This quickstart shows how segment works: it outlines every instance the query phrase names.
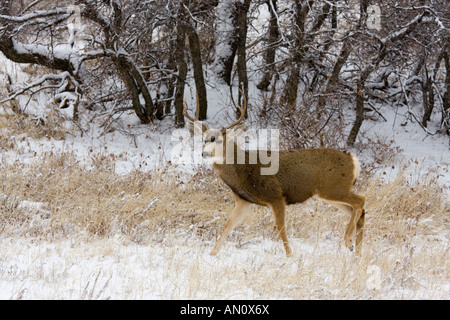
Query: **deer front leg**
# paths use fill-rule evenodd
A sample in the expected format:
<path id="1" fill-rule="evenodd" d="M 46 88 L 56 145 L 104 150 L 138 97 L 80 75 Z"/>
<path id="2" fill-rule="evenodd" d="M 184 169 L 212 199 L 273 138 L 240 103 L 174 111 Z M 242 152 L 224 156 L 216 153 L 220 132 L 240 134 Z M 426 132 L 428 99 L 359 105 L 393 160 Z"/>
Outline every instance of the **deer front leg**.
<path id="1" fill-rule="evenodd" d="M 212 251 L 211 251 L 210 255 L 215 255 L 219 252 L 220 248 L 227 237 L 234 228 L 243 222 L 250 212 L 250 207 L 251 203 L 248 202 L 239 197 L 240 196 L 235 195 L 236 203 L 234 208 L 220 237 Z"/>

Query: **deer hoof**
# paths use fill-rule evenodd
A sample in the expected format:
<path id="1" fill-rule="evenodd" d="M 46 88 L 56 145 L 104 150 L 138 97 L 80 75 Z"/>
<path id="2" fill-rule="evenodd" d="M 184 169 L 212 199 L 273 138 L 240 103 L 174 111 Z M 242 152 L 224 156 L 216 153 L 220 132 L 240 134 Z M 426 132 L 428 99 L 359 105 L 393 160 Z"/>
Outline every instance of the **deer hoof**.
<path id="1" fill-rule="evenodd" d="M 345 246 L 351 251 L 353 251 L 354 246 L 353 245 L 352 240 L 348 239 L 345 239 Z"/>

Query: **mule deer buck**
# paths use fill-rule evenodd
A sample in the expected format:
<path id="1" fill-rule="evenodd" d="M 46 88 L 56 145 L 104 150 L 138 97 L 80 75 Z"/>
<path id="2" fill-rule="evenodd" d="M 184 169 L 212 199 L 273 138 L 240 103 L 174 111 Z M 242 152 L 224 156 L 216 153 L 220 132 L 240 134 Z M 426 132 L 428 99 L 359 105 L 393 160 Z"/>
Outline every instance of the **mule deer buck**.
<path id="1" fill-rule="evenodd" d="M 287 257 L 291 256 L 292 252 L 286 234 L 286 204 L 301 203 L 315 195 L 351 216 L 350 221 L 346 229 L 344 238 L 346 247 L 353 250 L 351 238 L 356 228 L 356 244 L 357 254 L 360 255 L 365 217 L 365 198 L 352 192 L 353 186 L 360 172 L 360 165 L 358 160 L 353 154 L 325 148 L 288 151 L 279 151 L 278 158 L 279 162 L 277 173 L 270 175 L 261 175 L 261 169 L 267 165 L 262 163 L 258 157 L 255 164 L 248 163 L 251 151 L 245 151 L 245 164 L 239 164 L 228 161 L 227 152 L 233 149 L 235 155 L 238 147 L 234 138 L 243 132 L 242 127 L 247 104 L 244 97 L 244 107 L 238 106 L 241 112 L 240 118 L 235 122 L 220 130 L 211 130 L 203 123 L 198 123 L 198 105 L 196 119 L 188 115 L 185 101 L 183 113 L 186 118 L 191 121 L 187 123 L 192 134 L 202 134 L 204 142 L 202 157 L 210 159 L 217 174 L 232 190 L 236 201 L 235 206 L 218 241 L 210 254 L 216 255 L 226 238 L 234 228 L 242 222 L 249 213 L 251 204 L 267 206 L 271 208 L 277 230 L 283 242 Z"/>

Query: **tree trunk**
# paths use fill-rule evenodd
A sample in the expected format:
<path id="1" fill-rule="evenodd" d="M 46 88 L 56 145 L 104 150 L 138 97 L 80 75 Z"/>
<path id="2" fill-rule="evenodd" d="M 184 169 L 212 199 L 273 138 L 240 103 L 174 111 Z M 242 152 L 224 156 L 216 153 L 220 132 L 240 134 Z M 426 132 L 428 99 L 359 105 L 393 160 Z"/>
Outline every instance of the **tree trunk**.
<path id="1" fill-rule="evenodd" d="M 238 30 L 235 18 L 236 11 L 235 10 L 237 0 L 224 0 L 219 3 L 217 11 L 219 17 L 216 38 L 216 58 L 214 63 L 214 67 L 217 74 L 218 79 L 229 85 L 231 84 L 231 80 L 232 70 L 237 50 L 237 46 Z"/>
<path id="2" fill-rule="evenodd" d="M 140 91 L 144 100 L 143 112 L 144 112 L 146 118 L 143 123 L 147 124 L 152 122 L 154 117 L 154 107 L 151 95 L 144 78 L 138 67 L 129 61 L 128 60 L 129 71 Z"/>
<path id="3" fill-rule="evenodd" d="M 175 99 L 174 103 L 175 109 L 175 125 L 178 129 L 184 127 L 185 123 L 183 113 L 184 91 L 188 68 L 187 64 L 185 60 L 185 46 L 186 28 L 185 21 L 186 13 L 183 5 L 180 5 L 180 12 L 178 17 L 177 26 L 177 30 L 175 50 L 175 59 L 177 64 L 178 72 L 176 85 L 175 92 Z"/>
<path id="4" fill-rule="evenodd" d="M 165 104 L 165 108 L 164 113 L 167 114 L 171 114 L 172 104 L 174 100 L 175 88 L 177 81 L 177 76 L 173 75 L 171 75 L 167 80 L 166 84 L 167 88 L 167 91 L 165 99 L 166 99 Z M 168 58 L 167 66 L 166 66 L 169 70 L 173 71 L 173 74 L 175 74 L 177 69 L 177 62 L 175 57 L 174 54 L 170 54 Z M 171 52 L 175 53 L 176 47 L 176 39 L 171 39 L 170 44 L 170 46 Z"/>
<path id="5" fill-rule="evenodd" d="M 386 48 L 384 46 L 380 53 L 375 62 L 368 65 L 365 69 L 360 72 L 360 77 L 357 83 L 356 94 L 356 115 L 355 120 L 347 140 L 347 146 L 353 146 L 355 142 L 358 135 L 360 129 L 364 120 L 364 104 L 365 82 L 372 72 L 379 64 L 384 58 L 387 53 Z M 366 23 L 367 19 L 367 14 L 368 0 L 360 0 L 360 10 L 359 29 Z"/>
<path id="6" fill-rule="evenodd" d="M 450 58 L 448 50 L 444 50 L 444 59 L 445 63 L 446 75 L 445 82 L 446 90 L 443 97 L 443 113 L 441 123 L 441 125 L 448 125 L 447 132 L 450 136 Z"/>
<path id="7" fill-rule="evenodd" d="M 237 68 L 239 84 L 238 86 L 243 92 L 245 96 L 245 100 L 248 101 L 248 81 L 246 59 L 246 53 L 247 25 L 247 15 L 249 8 L 251 0 L 246 0 L 242 3 L 238 2 L 236 4 L 236 17 L 238 29 L 237 54 Z M 239 107 L 236 111 L 237 117 L 240 117 L 241 113 Z M 239 92 L 239 99 L 241 102 L 241 92 Z"/>
<path id="8" fill-rule="evenodd" d="M 337 6 L 335 5 L 332 6 L 331 21 L 331 26 L 333 31 L 336 31 L 337 27 Z M 335 4 L 336 0 L 332 0 L 331 2 Z"/>
<path id="9" fill-rule="evenodd" d="M 321 115 L 325 110 L 325 106 L 327 98 L 329 93 L 333 92 L 336 88 L 339 82 L 339 78 L 340 72 L 342 68 L 346 62 L 351 51 L 350 48 L 350 38 L 347 38 L 344 42 L 339 55 L 333 68 L 332 72 L 324 89 L 321 93 L 319 97 L 317 105 L 317 111 L 319 119 Z"/>
<path id="10" fill-rule="evenodd" d="M 203 72 L 203 67 L 201 55 L 201 49 L 198 34 L 195 29 L 194 25 L 189 26 L 189 44 L 192 62 L 193 64 L 194 77 L 199 107 L 199 120 L 201 121 L 206 120 L 207 116 L 207 92 L 206 90 Z"/>
<path id="11" fill-rule="evenodd" d="M 292 63 L 291 68 L 286 81 L 286 87 L 282 97 L 281 102 L 293 106 L 295 106 L 297 100 L 298 92 L 298 88 L 300 77 L 300 65 L 303 59 L 304 55 L 304 43 L 305 21 L 309 11 L 310 5 L 304 0 L 295 0 L 296 13 L 295 18 L 295 23 L 294 27 L 296 31 L 295 34 L 295 40 L 293 49 L 291 47 L 292 53 Z"/>
<path id="12" fill-rule="evenodd" d="M 434 106 L 434 100 L 433 81 L 430 76 L 429 78 L 428 76 L 428 72 L 426 72 L 426 79 L 422 85 L 423 104 L 424 112 L 422 120 L 422 124 L 424 127 L 428 127 L 427 126 L 428 121 L 430 121 L 432 112 L 433 112 Z"/>
<path id="13" fill-rule="evenodd" d="M 112 54 L 111 59 L 127 89 L 131 96 L 132 106 L 135 112 L 136 116 L 140 119 L 141 123 L 146 124 L 150 123 L 151 119 L 147 113 L 144 107 L 141 105 L 139 93 L 139 89 L 137 83 L 134 78 L 130 72 L 129 67 L 126 62 L 124 64 L 123 58 L 113 55 Z"/>
<path id="14" fill-rule="evenodd" d="M 363 122 L 364 118 L 364 81 L 360 80 L 357 87 L 356 104 L 356 117 L 348 138 L 347 143 L 348 146 L 352 146 L 355 142 L 361 126 Z"/>
<path id="15" fill-rule="evenodd" d="M 279 40 L 280 33 L 277 20 L 278 18 L 277 0 L 267 0 L 266 3 L 268 7 L 271 16 L 270 17 L 269 25 L 267 46 L 264 59 L 265 59 L 265 69 L 264 74 L 260 82 L 258 83 L 257 88 L 262 91 L 268 91 L 275 68 L 276 49 L 276 45 Z"/>

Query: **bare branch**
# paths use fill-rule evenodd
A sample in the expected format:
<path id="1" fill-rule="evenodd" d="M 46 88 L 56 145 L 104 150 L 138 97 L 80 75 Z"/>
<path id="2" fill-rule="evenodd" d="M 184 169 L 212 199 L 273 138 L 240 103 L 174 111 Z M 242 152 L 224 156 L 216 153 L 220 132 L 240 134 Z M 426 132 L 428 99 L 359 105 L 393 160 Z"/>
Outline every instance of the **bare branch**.
<path id="1" fill-rule="evenodd" d="M 46 22 L 49 17 L 62 15 L 63 17 L 67 18 L 75 12 L 71 11 L 67 8 L 56 8 L 49 10 L 39 10 L 32 13 L 20 15 L 21 16 L 0 15 L 0 21 L 8 23 L 22 23 L 34 20 L 41 22 Z"/>
<path id="2" fill-rule="evenodd" d="M 30 91 L 34 88 L 38 87 L 49 81 L 59 81 L 59 84 L 46 86 L 45 88 L 51 88 L 56 89 L 61 87 L 66 79 L 70 79 L 71 82 L 77 84 L 76 80 L 67 72 L 64 72 L 59 74 L 47 74 L 37 80 L 36 80 L 22 88 L 16 91 L 8 97 L 2 100 L 0 100 L 0 104 L 14 99 L 28 91 Z M 31 93 L 33 94 L 37 92 L 37 91 Z"/>

